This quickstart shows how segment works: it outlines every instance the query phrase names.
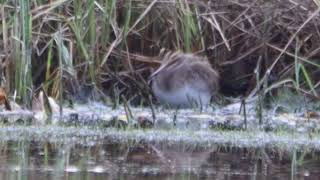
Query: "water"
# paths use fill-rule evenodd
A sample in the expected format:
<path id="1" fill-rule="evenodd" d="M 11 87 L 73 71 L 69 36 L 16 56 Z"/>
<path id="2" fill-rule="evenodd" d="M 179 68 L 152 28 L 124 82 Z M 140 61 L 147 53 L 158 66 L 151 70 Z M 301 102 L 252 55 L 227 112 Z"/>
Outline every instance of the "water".
<path id="1" fill-rule="evenodd" d="M 207 148 L 193 147 L 181 144 L 153 144 L 141 142 L 128 143 L 124 144 L 110 143 L 109 139 L 104 139 L 101 143 L 93 145 L 73 144 L 68 144 L 53 142 L 25 141 L 2 141 L 0 144 L 0 179 L 6 180 L 17 179 L 47 180 L 66 179 L 84 179 L 94 179 L 98 180 L 111 179 L 191 179 L 280 179 L 318 179 L 320 176 L 320 153 L 316 151 L 306 153 L 293 151 L 291 152 L 284 152 L 266 148 L 245 148 L 214 146 Z"/>

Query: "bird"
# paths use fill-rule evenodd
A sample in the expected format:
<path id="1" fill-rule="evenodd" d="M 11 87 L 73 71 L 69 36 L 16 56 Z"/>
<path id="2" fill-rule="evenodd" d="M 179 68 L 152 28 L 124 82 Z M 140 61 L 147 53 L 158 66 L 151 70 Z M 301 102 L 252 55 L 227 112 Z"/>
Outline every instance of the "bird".
<path id="1" fill-rule="evenodd" d="M 213 69 L 207 58 L 192 54 L 193 53 L 184 53 L 179 51 L 167 53 L 163 56 L 160 67 L 153 72 L 149 77 L 149 81 L 151 84 L 151 88 L 154 95 L 161 104 L 174 108 L 183 108 L 206 107 L 210 104 L 210 99 L 218 93 L 219 87 L 219 74 L 217 70 Z"/>

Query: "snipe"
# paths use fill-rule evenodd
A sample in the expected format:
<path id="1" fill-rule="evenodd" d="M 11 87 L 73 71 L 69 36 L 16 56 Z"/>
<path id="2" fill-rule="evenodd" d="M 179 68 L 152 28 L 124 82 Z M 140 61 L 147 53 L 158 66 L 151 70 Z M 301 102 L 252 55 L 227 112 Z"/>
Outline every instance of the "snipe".
<path id="1" fill-rule="evenodd" d="M 168 105 L 171 107 L 185 108 L 200 107 L 209 105 L 211 97 L 217 94 L 219 86 L 218 82 L 219 78 L 218 72 L 212 68 L 210 64 L 206 58 L 198 56 L 191 54 L 187 54 L 179 52 L 169 53 L 165 55 L 160 66 L 150 77 L 152 90 L 155 96 L 161 104 Z"/>

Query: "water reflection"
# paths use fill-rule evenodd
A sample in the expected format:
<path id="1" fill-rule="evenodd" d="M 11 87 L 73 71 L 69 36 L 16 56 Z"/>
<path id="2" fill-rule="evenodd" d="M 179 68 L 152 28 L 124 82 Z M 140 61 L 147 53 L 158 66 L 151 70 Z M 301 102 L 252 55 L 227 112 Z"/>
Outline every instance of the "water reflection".
<path id="1" fill-rule="evenodd" d="M 222 147 L 218 146 L 208 149 L 193 147 L 182 145 L 172 145 L 137 143 L 120 144 L 111 144 L 107 142 L 95 146 L 73 145 L 43 142 L 23 141 L 19 142 L 11 141 L 1 142 L 0 147 L 0 179 L 31 179 L 35 180 L 50 179 L 133 179 L 240 179 L 317 179 L 320 175 L 320 159 L 319 152 L 282 152 L 271 149 L 250 149 L 244 148 Z"/>

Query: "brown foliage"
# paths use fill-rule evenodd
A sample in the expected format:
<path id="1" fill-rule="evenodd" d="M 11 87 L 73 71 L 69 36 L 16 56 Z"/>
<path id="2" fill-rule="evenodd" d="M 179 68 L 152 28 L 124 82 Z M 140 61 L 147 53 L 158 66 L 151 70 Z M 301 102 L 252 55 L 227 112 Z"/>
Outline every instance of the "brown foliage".
<path id="1" fill-rule="evenodd" d="M 6 109 L 7 110 L 11 110 L 11 107 L 6 94 L 5 90 L 1 87 L 0 88 L 0 105 L 4 105 Z"/>

